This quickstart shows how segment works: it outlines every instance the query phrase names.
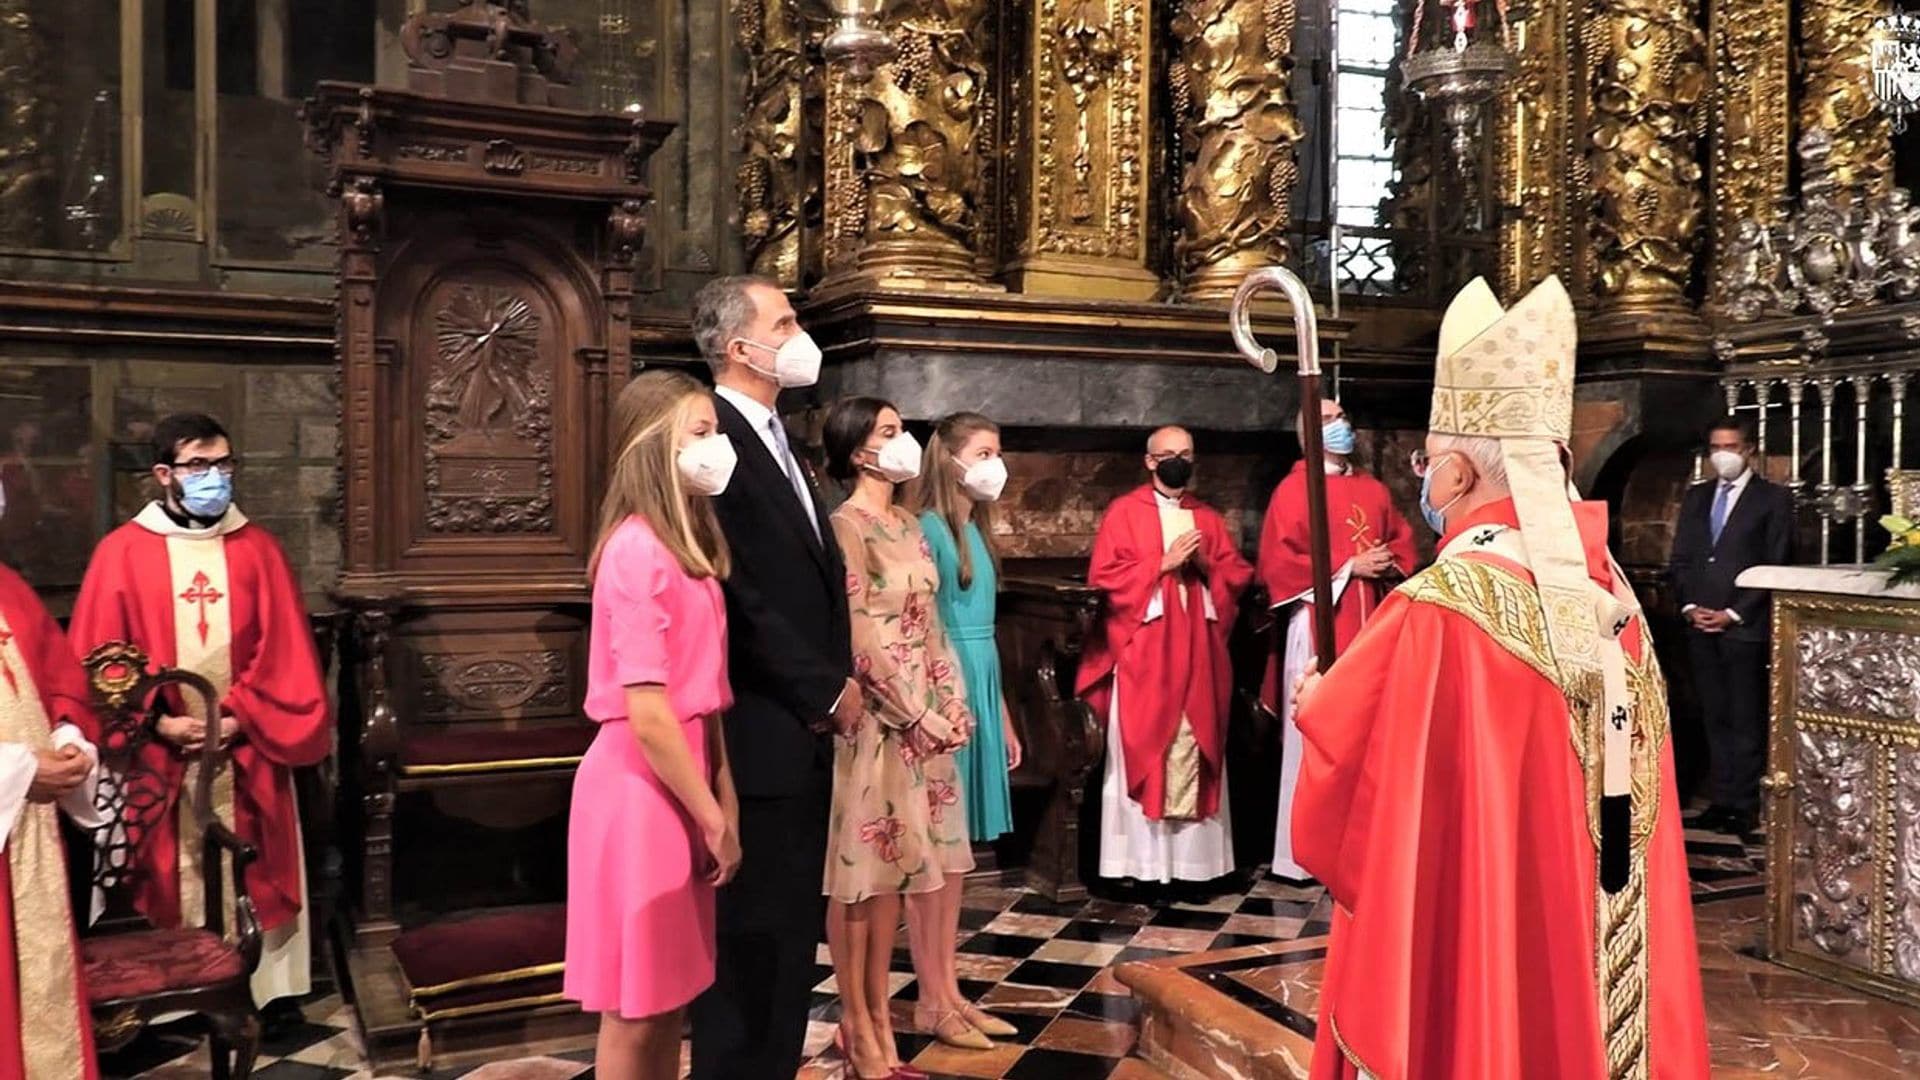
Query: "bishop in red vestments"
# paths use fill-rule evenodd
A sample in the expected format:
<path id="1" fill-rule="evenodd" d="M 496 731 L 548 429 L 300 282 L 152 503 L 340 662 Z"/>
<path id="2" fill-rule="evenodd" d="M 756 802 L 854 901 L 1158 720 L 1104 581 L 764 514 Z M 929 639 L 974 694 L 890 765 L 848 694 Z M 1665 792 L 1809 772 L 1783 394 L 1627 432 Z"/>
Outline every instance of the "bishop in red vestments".
<path id="1" fill-rule="evenodd" d="M 267 938 L 253 987 L 257 1003 L 303 994 L 310 988 L 310 948 L 306 932 L 306 887 L 292 768 L 319 763 L 330 750 L 329 706 L 300 586 L 277 541 L 231 505 L 232 450 L 225 432 L 205 415 L 170 416 L 155 428 L 156 475 L 166 495 L 103 540 L 93 556 L 72 617 L 71 638 L 82 653 L 107 641 L 130 641 L 145 651 L 155 666 L 192 670 L 212 682 L 221 707 L 215 732 L 190 716 L 162 718 L 158 738 L 145 746 L 146 764 L 168 780 L 172 800 L 149 827 L 138 855 L 137 907 L 155 925 L 198 924 L 204 916 L 198 844 L 180 842 L 182 821 L 191 822 L 200 744 L 210 736 L 230 743 L 230 765 L 214 778 L 212 810 L 260 853 L 246 880 Z"/>
<path id="2" fill-rule="evenodd" d="M 1232 872 L 1231 822 L 1227 812 L 1224 750 L 1231 686 L 1227 639 L 1252 569 L 1236 549 L 1221 515 L 1188 493 L 1193 471 L 1193 442 L 1186 430 L 1171 426 L 1154 432 L 1147 449 L 1151 483 L 1115 500 L 1105 513 L 1095 538 L 1088 584 L 1104 593 L 1107 609 L 1081 661 L 1076 690 L 1108 723 L 1108 766 L 1103 787 L 1100 875 L 1146 881 L 1211 880 Z"/>
<path id="3" fill-rule="evenodd" d="M 80 730 L 94 726 L 85 677 L 64 636 L 25 581 L 11 570 L 0 566 L 0 838 L 5 844 L 0 862 L 0 1002 L 0 1077 L 34 1080 L 93 1080 L 98 1074 L 69 897 L 63 848 L 56 819 L 56 805 L 84 827 L 104 824 L 93 803 L 98 754 Z"/>
<path id="4" fill-rule="evenodd" d="M 1322 440 L 1326 478 L 1335 621 L 1336 655 L 1345 649 L 1386 594 L 1391 581 L 1412 573 L 1417 559 L 1411 527 L 1394 507 L 1390 493 L 1378 479 L 1353 467 L 1355 433 L 1339 402 L 1327 397 L 1321 401 Z M 1305 463 L 1301 461 L 1275 489 L 1265 514 L 1256 566 L 1275 611 L 1289 608 L 1281 650 L 1269 660 L 1262 700 L 1281 717 L 1282 753 L 1272 873 L 1286 879 L 1305 879 L 1308 875 L 1293 857 L 1290 812 L 1302 750 L 1292 702 L 1292 686 L 1315 662 L 1312 628 L 1312 589 Z"/>
<path id="5" fill-rule="evenodd" d="M 1606 550 L 1605 504 L 1572 501 L 1563 455 L 1571 414 L 1575 315 L 1563 289 L 1551 278 L 1505 313 L 1482 280 L 1467 287 L 1443 321 L 1430 435 L 1423 460 L 1422 512 L 1444 536 L 1438 560 L 1387 599 L 1323 679 L 1305 678 L 1298 721 L 1307 747 L 1293 810 L 1294 850 L 1336 901 L 1312 1077 L 1438 1080 L 1703 1080 L 1709 1075 L 1704 1015 L 1664 684 L 1631 589 Z"/>

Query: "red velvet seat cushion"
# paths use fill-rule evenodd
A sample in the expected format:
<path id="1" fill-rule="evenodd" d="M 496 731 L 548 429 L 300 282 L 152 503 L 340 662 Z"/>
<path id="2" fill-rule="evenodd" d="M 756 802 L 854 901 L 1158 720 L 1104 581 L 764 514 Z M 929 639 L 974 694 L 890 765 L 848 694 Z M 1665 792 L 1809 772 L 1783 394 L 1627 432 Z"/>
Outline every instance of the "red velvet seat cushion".
<path id="1" fill-rule="evenodd" d="M 454 916 L 403 932 L 390 946 L 410 987 L 418 999 L 419 991 L 486 976 L 513 974 L 517 976 L 476 988 L 484 1000 L 520 998 L 548 991 L 533 988 L 537 982 L 558 981 L 557 973 L 539 973 L 537 969 L 565 961 L 566 916 L 564 903 L 487 910 Z"/>
<path id="2" fill-rule="evenodd" d="M 95 1003 L 207 986 L 244 975 L 244 963 L 237 949 L 208 930 L 188 927 L 160 930 L 147 930 L 82 938 L 80 942 L 89 997 Z"/>
<path id="3" fill-rule="evenodd" d="M 404 736 L 401 745 L 401 767 L 526 761 L 541 759 L 578 757 L 584 754 L 598 732 L 598 724 L 583 722 L 515 729 L 459 730 L 443 733 L 420 733 Z"/>

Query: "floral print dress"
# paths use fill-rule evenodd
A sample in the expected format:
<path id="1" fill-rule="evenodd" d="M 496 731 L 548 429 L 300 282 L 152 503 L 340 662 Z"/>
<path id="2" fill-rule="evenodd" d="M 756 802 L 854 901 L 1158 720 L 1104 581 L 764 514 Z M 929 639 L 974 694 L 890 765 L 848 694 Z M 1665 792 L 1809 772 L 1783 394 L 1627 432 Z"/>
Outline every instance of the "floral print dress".
<path id="1" fill-rule="evenodd" d="M 832 813 L 823 891 L 835 900 L 852 903 L 877 894 L 926 892 L 943 886 L 945 874 L 969 872 L 974 866 L 953 750 L 966 743 L 974 723 L 965 704 L 958 668 L 936 614 L 937 571 L 928 545 L 914 517 L 892 507 L 884 519 L 848 502 L 832 514 L 832 526 L 845 559 L 856 678 L 865 697 L 865 711 L 857 728 L 836 740 Z"/>

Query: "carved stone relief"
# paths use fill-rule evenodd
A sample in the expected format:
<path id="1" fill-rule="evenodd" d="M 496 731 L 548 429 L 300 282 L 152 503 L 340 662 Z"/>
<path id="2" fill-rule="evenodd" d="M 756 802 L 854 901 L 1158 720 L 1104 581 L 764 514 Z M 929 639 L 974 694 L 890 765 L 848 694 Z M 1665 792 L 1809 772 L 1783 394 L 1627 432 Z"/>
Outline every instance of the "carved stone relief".
<path id="1" fill-rule="evenodd" d="M 1797 816 L 1792 841 L 1792 874 L 1796 936 L 1836 961 L 1870 968 L 1868 945 L 1871 931 L 1873 790 L 1872 781 L 1874 745 L 1859 736 L 1803 729 L 1796 733 Z"/>
<path id="2" fill-rule="evenodd" d="M 1797 642 L 1799 662 L 1797 708 L 1819 712 L 1907 719 L 1920 716 L 1920 636 L 1875 629 L 1809 625 L 1800 629 Z"/>
<path id="3" fill-rule="evenodd" d="M 552 390 L 542 351 L 544 321 L 526 294 L 514 288 L 490 285 L 459 285 L 440 293 L 432 313 L 435 347 L 427 378 L 425 455 L 428 529 L 438 533 L 505 532 L 547 532 L 553 529 Z"/>

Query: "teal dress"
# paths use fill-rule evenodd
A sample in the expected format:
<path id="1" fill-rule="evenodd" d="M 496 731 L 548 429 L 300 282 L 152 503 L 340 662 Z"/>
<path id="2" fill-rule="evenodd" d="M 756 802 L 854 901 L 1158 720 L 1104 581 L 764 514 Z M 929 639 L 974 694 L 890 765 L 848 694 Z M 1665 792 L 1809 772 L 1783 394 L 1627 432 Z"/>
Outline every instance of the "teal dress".
<path id="1" fill-rule="evenodd" d="M 997 581 L 992 561 L 976 525 L 970 521 L 965 528 L 972 573 L 971 586 L 963 588 L 958 579 L 958 554 L 951 528 L 938 514 L 927 510 L 919 518 L 939 575 L 937 601 L 942 624 L 962 670 L 966 702 L 976 721 L 970 742 L 956 753 L 956 763 L 968 816 L 969 834 L 976 841 L 993 839 L 1013 830 L 1006 738 L 1003 724 L 1000 660 L 995 639 Z"/>

